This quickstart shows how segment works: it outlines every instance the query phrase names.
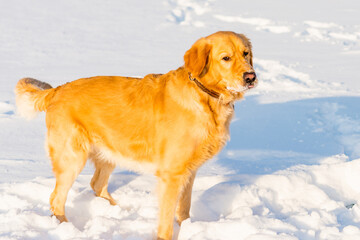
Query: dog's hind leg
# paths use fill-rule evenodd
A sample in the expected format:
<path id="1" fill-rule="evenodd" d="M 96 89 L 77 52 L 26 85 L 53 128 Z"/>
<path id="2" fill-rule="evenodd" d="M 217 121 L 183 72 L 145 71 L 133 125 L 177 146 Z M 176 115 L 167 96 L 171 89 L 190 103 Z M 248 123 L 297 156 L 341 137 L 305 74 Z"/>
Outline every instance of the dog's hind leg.
<path id="1" fill-rule="evenodd" d="M 86 162 L 88 155 L 87 146 L 86 142 L 78 129 L 73 129 L 71 136 L 67 136 L 62 132 L 57 132 L 53 127 L 48 136 L 48 150 L 52 161 L 53 169 L 56 179 L 56 186 L 50 197 L 50 202 L 51 210 L 60 222 L 68 221 L 65 215 L 65 203 L 67 198 L 68 192 L 76 178 L 83 168 Z"/>
<path id="2" fill-rule="evenodd" d="M 92 159 L 94 163 L 96 169 L 90 184 L 96 195 L 96 196 L 101 197 L 108 200 L 112 206 L 117 204 L 116 202 L 109 193 L 108 190 L 108 182 L 109 178 L 115 167 L 115 165 L 111 163 L 101 160 L 96 157 L 92 157 Z"/>

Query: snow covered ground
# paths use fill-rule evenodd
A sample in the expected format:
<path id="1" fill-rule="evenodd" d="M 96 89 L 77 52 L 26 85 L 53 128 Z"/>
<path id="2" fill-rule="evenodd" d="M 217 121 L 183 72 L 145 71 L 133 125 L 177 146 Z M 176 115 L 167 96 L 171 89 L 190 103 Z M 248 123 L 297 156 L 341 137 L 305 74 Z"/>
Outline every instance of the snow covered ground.
<path id="1" fill-rule="evenodd" d="M 130 0 L 51 1 L 43 0 L 25 1 L 0 1 L 0 239 L 152 239 L 155 234 L 157 207 L 155 189 L 156 177 L 131 173 L 118 168 L 110 179 L 110 191 L 118 202 L 118 206 L 110 206 L 107 201 L 95 197 L 89 185 L 93 170 L 89 163 L 70 191 L 66 207 L 69 223 L 60 224 L 50 214 L 48 200 L 55 183 L 44 148 L 45 127 L 43 114 L 29 122 L 15 115 L 13 87 L 20 78 L 28 76 L 48 82 L 54 86 L 83 77 L 103 75 L 143 76 L 148 73 L 163 73 L 181 66 L 183 54 L 198 38 L 220 30 L 230 30 L 246 34 L 254 43 L 255 67 L 261 84 L 236 105 L 236 117 L 231 126 L 231 140 L 223 151 L 213 160 L 204 165 L 195 181 L 191 217 L 177 230 L 179 239 L 230 239 L 325 239 L 360 239 L 360 77 L 358 69 L 360 65 L 360 2 L 356 0 L 325 0 L 293 2 L 284 0 L 271 1 L 205 0 L 170 0 L 152 1 Z"/>

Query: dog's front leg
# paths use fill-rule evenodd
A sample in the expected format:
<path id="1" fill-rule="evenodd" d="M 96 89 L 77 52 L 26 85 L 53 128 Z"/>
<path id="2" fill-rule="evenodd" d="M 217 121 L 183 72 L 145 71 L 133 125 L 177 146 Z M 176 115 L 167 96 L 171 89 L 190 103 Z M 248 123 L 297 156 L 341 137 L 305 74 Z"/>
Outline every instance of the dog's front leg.
<path id="1" fill-rule="evenodd" d="M 196 171 L 193 171 L 186 182 L 181 192 L 179 200 L 177 205 L 175 217 L 179 225 L 181 225 L 181 222 L 190 217 L 189 211 L 190 213 L 191 202 L 192 188 L 196 174 Z"/>
<path id="2" fill-rule="evenodd" d="M 163 173 L 159 175 L 159 220 L 157 238 L 159 240 L 171 240 L 173 233 L 173 226 L 175 214 L 175 210 L 180 191 L 182 183 L 184 181 L 184 177 L 181 175 L 175 175 L 171 173 Z"/>

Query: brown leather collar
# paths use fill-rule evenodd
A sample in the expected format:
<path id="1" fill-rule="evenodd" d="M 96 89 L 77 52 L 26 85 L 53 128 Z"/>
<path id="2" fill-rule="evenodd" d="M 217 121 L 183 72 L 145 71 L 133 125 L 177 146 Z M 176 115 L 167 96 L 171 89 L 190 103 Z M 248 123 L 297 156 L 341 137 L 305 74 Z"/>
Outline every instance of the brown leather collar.
<path id="1" fill-rule="evenodd" d="M 220 94 L 219 93 L 207 88 L 200 82 L 195 78 L 194 79 L 191 75 L 191 73 L 189 73 L 189 78 L 190 80 L 195 82 L 198 87 L 203 91 L 208 94 L 212 97 L 215 98 L 219 98 L 220 96 Z"/>

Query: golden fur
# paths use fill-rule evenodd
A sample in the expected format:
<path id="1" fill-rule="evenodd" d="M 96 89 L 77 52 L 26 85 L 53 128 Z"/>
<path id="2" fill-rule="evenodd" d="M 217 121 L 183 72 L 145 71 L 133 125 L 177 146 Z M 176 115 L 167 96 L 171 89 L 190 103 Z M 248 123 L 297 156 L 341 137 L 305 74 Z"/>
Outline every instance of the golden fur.
<path id="1" fill-rule="evenodd" d="M 117 204 L 107 190 L 109 176 L 116 165 L 140 172 L 152 172 L 159 178 L 159 214 L 158 239 L 171 239 L 173 231 L 173 220 L 175 216 L 179 224 L 189 216 L 192 186 L 197 169 L 206 161 L 219 152 L 229 138 L 229 125 L 234 111 L 233 102 L 242 98 L 245 91 L 250 88 L 243 78 L 245 72 L 253 72 L 251 45 L 248 39 L 243 35 L 230 32 L 218 32 L 205 38 L 199 39 L 184 55 L 185 65 L 166 74 L 149 74 L 143 78 L 113 77 L 100 76 L 80 79 L 55 88 L 34 79 L 26 78 L 19 81 L 15 89 L 18 108 L 23 115 L 28 116 L 37 111 L 46 111 L 47 140 L 46 147 L 51 159 L 56 180 L 56 186 L 50 198 L 51 211 L 61 221 L 67 221 L 65 214 L 65 203 L 69 189 L 89 158 L 93 161 L 96 169 L 90 184 L 97 195 L 109 200 L 111 204 Z M 207 88 L 220 94 L 219 98 L 212 97 L 189 79 L 189 73 Z"/>

